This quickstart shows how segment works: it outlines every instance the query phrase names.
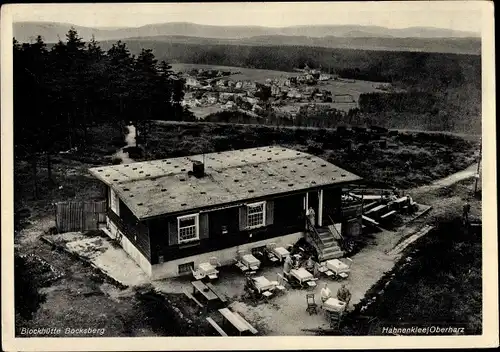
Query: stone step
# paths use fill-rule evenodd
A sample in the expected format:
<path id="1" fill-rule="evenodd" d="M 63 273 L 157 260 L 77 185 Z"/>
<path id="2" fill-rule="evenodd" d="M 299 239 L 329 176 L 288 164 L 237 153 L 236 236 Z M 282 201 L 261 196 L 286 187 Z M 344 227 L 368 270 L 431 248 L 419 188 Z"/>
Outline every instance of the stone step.
<path id="1" fill-rule="evenodd" d="M 320 260 L 323 261 L 334 259 L 342 258 L 344 256 L 344 252 L 342 251 L 336 251 L 336 252 L 324 254 L 320 255 Z"/>
<path id="2" fill-rule="evenodd" d="M 323 253 L 329 253 L 336 252 L 342 250 L 337 246 L 333 247 L 331 247 L 325 248 L 320 251 Z"/>
<path id="3" fill-rule="evenodd" d="M 321 242 L 326 246 L 327 246 L 331 245 L 336 244 L 336 240 L 332 238 L 328 238 L 330 239 L 321 239 Z"/>
<path id="4" fill-rule="evenodd" d="M 333 243 L 328 245 L 323 245 L 317 246 L 322 250 L 323 250 L 331 248 L 335 249 L 336 248 L 340 248 L 340 247 L 337 243 Z"/>

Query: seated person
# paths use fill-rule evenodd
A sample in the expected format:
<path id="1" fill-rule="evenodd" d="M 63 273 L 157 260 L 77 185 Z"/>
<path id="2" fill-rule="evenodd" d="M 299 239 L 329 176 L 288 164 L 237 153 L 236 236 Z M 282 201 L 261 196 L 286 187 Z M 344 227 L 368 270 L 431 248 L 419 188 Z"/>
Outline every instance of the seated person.
<path id="1" fill-rule="evenodd" d="M 337 294 L 337 298 L 338 300 L 343 302 L 346 303 L 346 308 L 352 296 L 349 290 L 347 288 L 345 284 L 342 284 L 341 288 L 338 290 Z"/>
<path id="2" fill-rule="evenodd" d="M 330 289 L 329 289 L 327 284 L 325 284 L 325 285 L 321 290 L 321 300 L 323 303 L 330 298 L 331 298 L 331 293 Z"/>
<path id="3" fill-rule="evenodd" d="M 314 261 L 312 258 L 312 256 L 310 256 L 307 261 L 305 266 L 306 270 L 311 271 L 314 269 L 315 262 Z"/>

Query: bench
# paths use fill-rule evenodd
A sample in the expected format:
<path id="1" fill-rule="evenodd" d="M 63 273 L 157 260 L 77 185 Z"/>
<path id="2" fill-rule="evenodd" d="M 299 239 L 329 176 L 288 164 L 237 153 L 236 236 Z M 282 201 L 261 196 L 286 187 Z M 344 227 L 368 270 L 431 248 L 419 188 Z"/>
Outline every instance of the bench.
<path id="1" fill-rule="evenodd" d="M 227 308 L 221 308 L 223 309 L 219 309 L 220 314 L 224 317 L 225 321 L 229 322 L 238 332 L 239 336 L 250 328 L 245 324 L 245 322 L 240 319 L 241 317 L 239 318 L 231 311 Z"/>
<path id="2" fill-rule="evenodd" d="M 204 305 L 197 300 L 192 294 L 185 290 L 183 290 L 184 294 L 191 300 L 198 305 L 198 307 L 203 309 L 204 307 Z"/>
<path id="3" fill-rule="evenodd" d="M 227 303 L 227 298 L 214 287 L 213 284 L 209 283 L 206 283 L 206 286 L 215 293 L 215 294 L 223 303 Z"/>
<path id="4" fill-rule="evenodd" d="M 385 214 L 380 217 L 381 220 L 386 219 L 395 214 L 396 214 L 396 211 L 394 210 L 391 211 Z"/>
<path id="5" fill-rule="evenodd" d="M 228 336 L 226 332 L 211 318 L 210 317 L 206 317 L 206 319 L 215 330 L 222 336 Z"/>
<path id="6" fill-rule="evenodd" d="M 236 312 L 232 312 L 234 316 L 238 319 L 242 321 L 243 324 L 245 324 L 250 332 L 255 335 L 256 334 L 259 332 L 249 323 L 242 317 Z"/>

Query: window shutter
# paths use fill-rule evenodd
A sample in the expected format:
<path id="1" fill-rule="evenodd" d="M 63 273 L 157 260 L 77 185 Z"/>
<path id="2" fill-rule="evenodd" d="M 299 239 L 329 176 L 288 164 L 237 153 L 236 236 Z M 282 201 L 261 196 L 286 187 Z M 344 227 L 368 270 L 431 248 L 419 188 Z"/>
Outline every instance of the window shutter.
<path id="1" fill-rule="evenodd" d="M 271 200 L 266 202 L 266 217 L 265 222 L 266 220 L 266 225 L 272 225 L 274 222 L 274 201 Z"/>
<path id="2" fill-rule="evenodd" d="M 244 204 L 244 206 L 241 206 L 239 212 L 239 227 L 240 231 L 242 231 L 246 229 L 247 225 L 247 208 Z"/>
<path id="3" fill-rule="evenodd" d="M 209 236 L 209 218 L 207 213 L 203 213 L 199 215 L 199 236 L 200 240 L 205 239 L 207 239 Z"/>
<path id="4" fill-rule="evenodd" d="M 169 244 L 170 246 L 179 244 L 178 243 L 178 233 L 177 222 L 177 218 L 173 218 L 168 221 L 168 226 Z"/>

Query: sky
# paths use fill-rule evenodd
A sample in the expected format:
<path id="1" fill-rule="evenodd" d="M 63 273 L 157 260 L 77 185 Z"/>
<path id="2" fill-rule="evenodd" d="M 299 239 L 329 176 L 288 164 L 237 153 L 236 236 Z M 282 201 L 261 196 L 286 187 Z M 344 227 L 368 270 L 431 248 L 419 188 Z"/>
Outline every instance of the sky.
<path id="1" fill-rule="evenodd" d="M 482 14 L 480 4 L 484 5 L 485 1 L 391 1 L 389 2 L 365 2 L 271 3 L 248 2 L 234 3 L 189 3 L 93 4 L 38 4 L 12 5 L 13 21 L 38 21 L 61 22 L 90 27 L 137 27 L 148 24 L 171 22 L 188 22 L 211 25 L 251 25 L 273 27 L 319 24 L 344 25 L 348 24 L 381 26 L 391 28 L 420 27 L 436 27 L 480 33 L 481 28 Z"/>

